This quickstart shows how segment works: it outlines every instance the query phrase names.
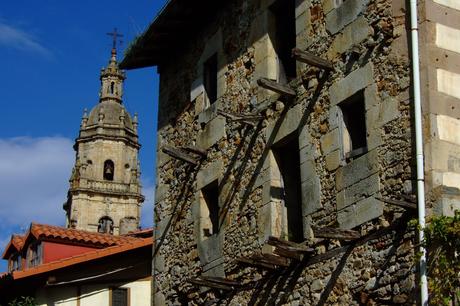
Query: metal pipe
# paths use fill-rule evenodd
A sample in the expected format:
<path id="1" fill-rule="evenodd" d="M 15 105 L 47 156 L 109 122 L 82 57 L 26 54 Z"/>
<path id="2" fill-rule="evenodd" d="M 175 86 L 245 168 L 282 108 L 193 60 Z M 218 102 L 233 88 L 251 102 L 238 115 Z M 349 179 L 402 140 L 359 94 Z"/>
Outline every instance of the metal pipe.
<path id="1" fill-rule="evenodd" d="M 417 193 L 418 215 L 418 221 L 420 226 L 419 235 L 419 239 L 422 243 L 424 239 L 425 217 L 425 197 L 424 174 L 423 136 L 422 127 L 421 97 L 420 86 L 419 52 L 417 8 L 417 0 L 410 0 L 410 9 L 411 41 L 412 74 L 413 80 L 414 111 L 415 121 L 416 164 L 417 174 Z M 420 245 L 420 252 L 421 254 L 419 263 L 420 283 L 420 293 L 421 305 L 424 306 L 428 305 L 428 293 L 426 255 L 426 251 L 424 247 Z"/>

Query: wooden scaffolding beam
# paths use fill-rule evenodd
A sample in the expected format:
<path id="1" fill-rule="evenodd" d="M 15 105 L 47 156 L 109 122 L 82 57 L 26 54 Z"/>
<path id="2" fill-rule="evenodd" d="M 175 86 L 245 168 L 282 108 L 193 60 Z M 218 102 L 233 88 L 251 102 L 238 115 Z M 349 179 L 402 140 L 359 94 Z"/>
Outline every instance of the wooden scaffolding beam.
<path id="1" fill-rule="evenodd" d="M 267 244 L 275 247 L 274 253 L 280 256 L 292 259 L 298 260 L 302 260 L 303 256 L 307 254 L 315 253 L 315 250 L 306 246 L 302 245 L 292 242 L 281 239 L 270 235 L 266 242 Z"/>
<path id="2" fill-rule="evenodd" d="M 200 276 L 193 279 L 190 279 L 189 282 L 195 285 L 202 286 L 229 291 L 242 287 L 241 283 L 236 281 L 227 279 L 226 278 L 216 277 L 204 276 Z"/>
<path id="3" fill-rule="evenodd" d="M 206 158 L 207 154 L 207 151 L 202 149 L 195 146 L 183 146 L 182 149 L 184 150 L 195 154 L 198 155 L 203 158 Z"/>
<path id="4" fill-rule="evenodd" d="M 165 146 L 162 148 L 162 152 L 171 156 L 172 157 L 177 159 L 194 165 L 198 165 L 199 161 L 199 159 L 190 156 L 183 150 L 179 149 L 169 146 Z"/>
<path id="5" fill-rule="evenodd" d="M 292 49 L 292 55 L 297 61 L 305 63 L 325 70 L 332 70 L 334 69 L 333 64 L 329 61 L 315 55 L 307 51 L 303 51 L 297 48 L 293 48 L 295 49 Z"/>
<path id="6" fill-rule="evenodd" d="M 237 114 L 233 113 L 225 112 L 219 109 L 217 113 L 227 118 L 232 121 L 238 122 L 242 122 L 249 125 L 254 126 L 256 125 L 258 120 L 259 121 L 263 119 L 262 115 L 256 114 Z"/>
<path id="7" fill-rule="evenodd" d="M 277 93 L 291 98 L 296 96 L 296 92 L 293 89 L 286 85 L 283 85 L 272 80 L 265 78 L 261 78 L 257 80 L 257 84 L 262 87 L 269 90 L 273 91 Z"/>
<path id="8" fill-rule="evenodd" d="M 379 200 L 386 203 L 400 207 L 407 209 L 415 210 L 417 209 L 417 205 L 416 204 L 411 202 L 398 200 L 383 198 L 379 197 L 375 197 L 375 199 Z"/>
<path id="9" fill-rule="evenodd" d="M 361 237 L 360 233 L 354 230 L 341 229 L 337 228 L 326 227 L 324 228 L 316 228 L 313 230 L 315 238 L 340 239 L 338 240 L 353 240 L 361 238 Z"/>

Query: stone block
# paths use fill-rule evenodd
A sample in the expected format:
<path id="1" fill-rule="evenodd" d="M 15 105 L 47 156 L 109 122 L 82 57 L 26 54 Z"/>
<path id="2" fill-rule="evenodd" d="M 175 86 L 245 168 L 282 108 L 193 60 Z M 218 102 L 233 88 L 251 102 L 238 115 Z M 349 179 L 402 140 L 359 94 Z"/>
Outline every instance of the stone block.
<path id="1" fill-rule="evenodd" d="M 342 161 L 342 154 L 340 150 L 335 150 L 327 155 L 325 161 L 325 165 L 327 170 L 329 171 L 333 171 L 337 169 L 340 165 Z"/>
<path id="2" fill-rule="evenodd" d="M 301 183 L 302 197 L 302 215 L 305 216 L 309 215 L 317 211 L 322 208 L 321 201 L 321 184 L 318 176 L 316 176 L 311 179 Z"/>
<path id="3" fill-rule="evenodd" d="M 339 191 L 358 182 L 378 172 L 379 167 L 377 150 L 372 150 L 366 154 L 352 161 L 346 165 L 338 169 L 336 173 L 336 186 Z"/>
<path id="4" fill-rule="evenodd" d="M 330 109 L 328 116 L 328 120 L 329 126 L 330 129 L 334 129 L 339 127 L 340 117 L 340 108 L 337 106 L 332 106 Z"/>
<path id="5" fill-rule="evenodd" d="M 338 192 L 336 196 L 337 210 L 341 210 L 346 207 L 372 195 L 379 192 L 380 186 L 380 180 L 378 174 L 374 174 L 367 178 Z"/>
<path id="6" fill-rule="evenodd" d="M 171 157 L 168 155 L 164 153 L 160 150 L 158 150 L 156 156 L 156 160 L 157 168 L 159 168 L 171 160 Z"/>
<path id="7" fill-rule="evenodd" d="M 436 69 L 437 79 L 437 90 L 447 95 L 460 99 L 460 87 L 456 85 L 460 84 L 460 74 L 455 73 L 442 69 Z"/>
<path id="8" fill-rule="evenodd" d="M 355 70 L 348 75 L 343 79 L 331 85 L 329 93 L 330 95 L 331 105 L 336 105 L 343 101 L 357 92 L 365 88 L 374 82 L 373 66 L 372 63 L 368 63 L 363 67 Z"/>
<path id="9" fill-rule="evenodd" d="M 351 47 L 358 44 L 368 37 L 368 36 L 374 34 L 372 29 L 365 18 L 361 16 L 356 19 L 356 20 L 346 27 L 335 37 L 330 47 L 327 52 L 327 57 L 331 59 L 343 53 Z"/>
<path id="10" fill-rule="evenodd" d="M 325 135 L 321 138 L 321 146 L 322 154 L 325 155 L 335 150 L 339 149 L 340 140 L 339 137 L 339 129 L 337 128 L 331 131 Z"/>
<path id="11" fill-rule="evenodd" d="M 199 148 L 207 150 L 212 146 L 216 144 L 221 138 L 225 137 L 226 133 L 225 125 L 226 121 L 224 117 L 218 116 L 210 121 L 203 130 L 199 133 L 197 137 L 196 144 Z"/>
<path id="12" fill-rule="evenodd" d="M 456 0 L 435 0 L 433 1 L 441 5 L 455 9 L 460 11 L 460 3 Z"/>
<path id="13" fill-rule="evenodd" d="M 218 101 L 217 101 L 211 105 L 203 110 L 202 112 L 198 114 L 198 120 L 197 120 L 199 124 L 206 124 L 209 122 L 213 119 L 217 117 L 218 103 Z"/>
<path id="14" fill-rule="evenodd" d="M 374 106 L 367 110 L 366 115 L 366 127 L 368 131 L 374 129 L 378 129 L 386 124 L 391 121 L 399 117 L 401 113 L 400 114 L 399 107 L 399 100 L 392 98 L 387 98 L 379 104 Z"/>
<path id="15" fill-rule="evenodd" d="M 270 181 L 270 171 L 267 169 L 263 170 L 257 174 L 257 176 L 256 181 L 255 181 L 253 189 L 255 189 L 261 186 L 265 183 Z"/>
<path id="16" fill-rule="evenodd" d="M 164 294 L 160 292 L 156 292 L 154 296 L 154 301 L 153 305 L 158 306 L 165 306 L 166 304 L 166 300 Z"/>
<path id="17" fill-rule="evenodd" d="M 269 236 L 275 236 L 280 237 L 282 230 L 283 219 L 282 206 L 281 201 L 271 201 L 263 206 L 258 212 L 258 227 L 259 231 L 258 235 L 260 243 L 263 244 Z"/>
<path id="18" fill-rule="evenodd" d="M 449 116 L 443 115 L 430 115 L 430 123 L 432 128 L 431 133 L 433 138 L 438 137 L 439 139 L 459 145 L 460 145 L 460 136 L 458 132 L 460 129 L 460 120 Z"/>
<path id="19" fill-rule="evenodd" d="M 157 203 L 165 199 L 169 190 L 169 185 L 163 184 L 159 184 L 156 186 L 155 195 L 155 203 Z"/>
<path id="20" fill-rule="evenodd" d="M 311 160 L 307 160 L 300 165 L 301 181 L 304 182 L 312 179 L 317 176 L 315 165 L 315 161 L 310 159 Z"/>
<path id="21" fill-rule="evenodd" d="M 453 172 L 460 173 L 460 145 L 436 139 L 432 139 L 431 141 L 426 143 L 426 147 L 425 152 L 427 152 L 425 158 L 426 170 L 437 170 L 447 172 Z"/>
<path id="22" fill-rule="evenodd" d="M 301 104 L 297 104 L 297 105 L 293 107 L 288 111 L 284 117 L 278 120 L 282 120 L 281 125 L 279 122 L 275 122 L 269 125 L 266 130 L 266 137 L 267 141 L 274 140 L 270 143 L 274 144 L 292 133 L 297 131 L 303 114 Z"/>
<path id="23" fill-rule="evenodd" d="M 222 176 L 224 168 L 223 162 L 221 160 L 217 160 L 208 165 L 204 168 L 199 171 L 196 176 L 196 181 L 197 189 L 199 190 L 216 180 L 219 180 Z"/>
<path id="24" fill-rule="evenodd" d="M 305 31 L 307 27 L 307 25 L 310 21 L 310 12 L 311 11 L 307 10 L 301 14 L 298 17 L 297 15 L 295 21 L 296 35 L 297 35 Z"/>
<path id="25" fill-rule="evenodd" d="M 322 0 L 323 9 L 323 13 L 326 14 L 327 14 L 331 11 L 336 8 L 336 0 Z"/>
<path id="26" fill-rule="evenodd" d="M 195 100 L 198 96 L 204 92 L 203 80 L 204 79 L 200 76 L 192 82 L 190 94 L 190 101 L 191 101 Z"/>
<path id="27" fill-rule="evenodd" d="M 326 16 L 326 30 L 332 34 L 338 33 L 341 30 L 347 25 L 354 21 L 363 11 L 369 1 L 370 0 L 348 0 L 335 9 L 331 10 Z"/>
<path id="28" fill-rule="evenodd" d="M 433 210 L 435 214 L 445 216 L 449 216 L 451 217 L 455 215 L 455 210 L 459 210 L 460 212 L 460 197 L 455 197 L 441 196 L 441 198 L 436 201 L 434 205 Z"/>
<path id="29" fill-rule="evenodd" d="M 296 18 L 308 10 L 311 4 L 311 0 L 295 0 L 295 16 Z"/>
<path id="30" fill-rule="evenodd" d="M 383 214 L 383 204 L 379 201 L 371 197 L 370 197 L 349 206 L 342 210 L 338 211 L 337 219 L 339 224 L 340 228 L 346 229 L 350 229 L 369 221 L 379 217 Z"/>
<path id="31" fill-rule="evenodd" d="M 157 254 L 154 258 L 154 267 L 157 272 L 164 272 L 165 268 L 165 262 L 164 257 L 163 255 Z"/>
<path id="32" fill-rule="evenodd" d="M 380 103 L 380 100 L 378 96 L 378 92 L 377 85 L 374 83 L 372 83 L 372 84 L 365 88 L 364 92 L 365 108 L 366 111 Z"/>

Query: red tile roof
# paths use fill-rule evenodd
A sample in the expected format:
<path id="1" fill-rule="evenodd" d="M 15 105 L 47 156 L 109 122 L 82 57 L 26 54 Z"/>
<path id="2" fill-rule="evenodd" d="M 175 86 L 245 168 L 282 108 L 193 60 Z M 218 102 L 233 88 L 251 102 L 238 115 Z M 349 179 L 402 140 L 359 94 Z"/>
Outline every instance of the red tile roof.
<path id="1" fill-rule="evenodd" d="M 32 223 L 28 235 L 27 233 L 26 241 L 31 235 L 37 239 L 50 240 L 59 240 L 65 242 L 70 242 L 82 244 L 89 244 L 98 247 L 104 247 L 122 244 L 129 242 L 136 238 L 128 236 L 115 236 L 110 234 L 106 234 L 74 229 L 36 223 Z"/>
<path id="2" fill-rule="evenodd" d="M 139 248 L 153 245 L 153 238 L 149 238 L 134 238 L 130 241 L 122 244 L 109 247 L 102 249 L 98 249 L 94 251 L 81 254 L 77 255 L 67 258 L 44 264 L 31 268 L 21 271 L 15 271 L 11 274 L 14 280 L 28 277 L 44 273 L 63 268 L 82 263 L 87 262 L 98 259 L 108 256 L 125 252 Z"/>
<path id="3" fill-rule="evenodd" d="M 9 256 L 11 252 L 17 252 L 21 250 L 24 244 L 25 240 L 25 236 L 17 235 L 12 235 L 10 241 L 6 247 L 2 255 L 2 258 L 7 259 Z"/>

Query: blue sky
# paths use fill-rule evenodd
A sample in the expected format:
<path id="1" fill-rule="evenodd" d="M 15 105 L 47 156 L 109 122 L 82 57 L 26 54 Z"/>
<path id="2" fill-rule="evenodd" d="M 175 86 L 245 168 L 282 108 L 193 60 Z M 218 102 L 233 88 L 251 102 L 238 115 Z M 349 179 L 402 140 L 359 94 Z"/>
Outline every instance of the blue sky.
<path id="1" fill-rule="evenodd" d="M 2 67 L 0 75 L 0 103 L 2 119 L 0 125 L 0 244 L 2 251 L 11 234 L 23 232 L 32 221 L 60 225 L 64 225 L 65 216 L 62 206 L 66 199 L 69 179 L 75 156 L 72 146 L 78 131 L 84 107 L 90 109 L 98 103 L 99 79 L 100 69 L 108 63 L 112 40 L 105 34 L 115 27 L 124 35 L 122 49 L 148 26 L 166 1 L 162 0 L 111 1 L 101 0 L 61 1 L 57 0 L 25 1 L 4 1 L 0 9 L 0 56 Z M 158 94 L 158 77 L 153 67 L 126 72 L 124 103 L 130 113 L 139 112 L 139 135 L 142 146 L 140 154 L 144 192 L 147 199 L 144 205 L 142 223 L 144 227 L 152 225 L 152 199 L 154 188 L 156 109 Z M 0 265 L 0 272 L 6 269 L 3 261 Z M 122 57 L 121 49 L 118 58 Z"/>

